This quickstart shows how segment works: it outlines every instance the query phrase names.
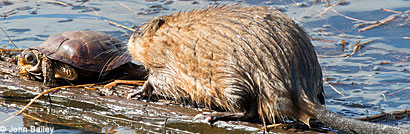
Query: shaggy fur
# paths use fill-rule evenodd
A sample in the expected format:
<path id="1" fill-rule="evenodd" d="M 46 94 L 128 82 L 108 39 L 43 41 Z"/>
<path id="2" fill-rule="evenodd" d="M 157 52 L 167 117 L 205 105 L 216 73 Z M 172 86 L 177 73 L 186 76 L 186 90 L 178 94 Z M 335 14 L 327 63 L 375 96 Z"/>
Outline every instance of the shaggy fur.
<path id="1" fill-rule="evenodd" d="M 128 45 L 131 54 L 135 60 L 144 64 L 150 71 L 148 81 L 156 91 L 180 101 L 187 97 L 196 102 L 225 109 L 234 112 L 245 112 L 246 117 L 252 118 L 268 116 L 269 121 L 274 122 L 276 117 L 292 117 L 307 123 L 312 116 L 314 106 L 323 103 L 322 73 L 314 49 L 305 32 L 293 21 L 281 12 L 264 7 L 242 7 L 238 5 L 222 6 L 188 12 L 183 12 L 169 16 L 159 17 L 142 26 L 131 38 Z"/>
<path id="2" fill-rule="evenodd" d="M 264 7 L 243 7 L 239 5 L 221 6 L 170 15 L 157 18 L 142 26 L 130 39 L 128 45 L 129 51 L 135 60 L 144 64 L 150 70 L 148 80 L 144 86 L 145 91 L 150 92 L 152 88 L 157 92 L 179 101 L 190 100 L 200 104 L 204 104 L 213 109 L 223 109 L 234 113 L 224 113 L 211 115 L 210 123 L 219 120 L 241 120 L 266 119 L 273 124 L 277 118 L 281 120 L 285 117 L 295 118 L 309 125 L 309 118 L 315 118 L 330 126 L 349 133 L 410 133 L 407 129 L 361 121 L 343 117 L 332 112 L 323 107 L 324 101 L 321 70 L 313 47 L 306 33 L 293 21 L 281 12 Z"/>

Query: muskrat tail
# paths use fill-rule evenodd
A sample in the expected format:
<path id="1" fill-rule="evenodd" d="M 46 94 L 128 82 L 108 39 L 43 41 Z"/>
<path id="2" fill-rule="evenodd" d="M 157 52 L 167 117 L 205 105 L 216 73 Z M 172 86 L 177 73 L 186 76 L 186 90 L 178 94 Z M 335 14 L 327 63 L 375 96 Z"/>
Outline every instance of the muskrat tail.
<path id="1" fill-rule="evenodd" d="M 321 106 L 320 105 L 317 109 L 316 115 L 316 119 L 320 120 L 323 123 L 335 129 L 348 133 L 370 134 L 410 134 L 410 130 L 408 129 L 392 126 L 381 124 L 379 124 L 363 121 L 353 119 L 344 117 L 329 110 Z"/>

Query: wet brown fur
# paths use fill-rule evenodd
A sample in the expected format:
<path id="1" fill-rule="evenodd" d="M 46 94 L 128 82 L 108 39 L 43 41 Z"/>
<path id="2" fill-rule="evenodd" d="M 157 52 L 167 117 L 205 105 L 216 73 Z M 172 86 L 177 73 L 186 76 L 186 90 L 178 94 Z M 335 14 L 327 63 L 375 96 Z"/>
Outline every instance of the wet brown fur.
<path id="1" fill-rule="evenodd" d="M 148 80 L 143 87 L 144 91 L 150 93 L 153 89 L 158 93 L 172 98 L 178 101 L 191 100 L 197 103 L 205 105 L 213 109 L 223 109 L 234 113 L 218 113 L 210 116 L 210 123 L 220 120 L 260 120 L 275 123 L 276 119 L 283 121 L 284 117 L 295 118 L 309 125 L 309 118 L 315 118 L 332 127 L 348 133 L 395 133 L 408 134 L 410 130 L 397 127 L 355 120 L 341 116 L 323 107 L 324 101 L 321 69 L 313 47 L 306 33 L 293 21 L 281 12 L 265 7 L 243 7 L 239 5 L 231 5 L 227 6 L 221 6 L 187 12 L 182 12 L 168 16 L 158 17 L 143 25 L 131 37 L 128 44 L 128 50 L 135 60 L 146 66 L 149 70 Z"/>
<path id="2" fill-rule="evenodd" d="M 187 12 L 182 12 L 168 16 L 159 17 L 142 26 L 131 38 L 128 45 L 128 49 L 135 60 L 144 64 L 150 70 L 148 81 L 155 91 L 179 101 L 188 98 L 198 103 L 205 104 L 210 107 L 215 106 L 233 112 L 244 112 L 246 117 L 244 120 L 261 117 L 267 117 L 270 122 L 274 123 L 276 118 L 290 117 L 298 119 L 308 124 L 308 119 L 314 117 L 315 106 L 325 103 L 323 99 L 322 74 L 313 46 L 305 32 L 292 20 L 281 12 L 265 7 L 243 7 L 238 5 L 221 6 Z"/>

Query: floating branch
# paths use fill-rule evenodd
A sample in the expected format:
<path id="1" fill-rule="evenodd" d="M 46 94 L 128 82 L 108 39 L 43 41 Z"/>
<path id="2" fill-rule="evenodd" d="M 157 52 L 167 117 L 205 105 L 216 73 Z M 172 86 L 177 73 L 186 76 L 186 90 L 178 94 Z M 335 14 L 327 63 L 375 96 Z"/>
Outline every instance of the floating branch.
<path id="1" fill-rule="evenodd" d="M 376 23 L 376 21 L 370 21 L 362 20 L 354 18 L 344 15 L 340 13 L 334 9 L 331 9 L 333 12 L 339 15 L 348 19 L 361 22 L 372 23 Z"/>
<path id="2" fill-rule="evenodd" d="M 331 84 L 330 85 L 328 81 L 324 80 L 324 82 L 330 86 L 334 91 L 343 96 L 346 96 L 343 94 L 332 85 Z"/>
<path id="3" fill-rule="evenodd" d="M 63 2 L 61 1 L 56 1 L 58 0 L 54 1 L 54 3 L 67 6 L 72 6 L 70 5 L 72 4 Z"/>
<path id="4" fill-rule="evenodd" d="M 386 23 L 395 19 L 398 15 L 395 15 L 385 21 L 380 22 L 375 24 L 375 25 L 370 26 L 359 30 L 361 32 L 366 31 L 373 28 L 380 26 Z"/>
<path id="5" fill-rule="evenodd" d="M 407 110 L 400 111 L 396 111 L 389 113 L 384 113 L 370 116 L 355 118 L 353 119 L 365 121 L 370 121 L 375 122 L 384 120 L 389 119 L 391 119 L 393 116 L 395 120 L 400 119 L 410 116 L 410 110 L 406 109 Z"/>
<path id="6" fill-rule="evenodd" d="M 344 1 L 342 0 L 339 1 L 328 7 L 323 11 L 314 17 L 318 17 L 322 15 L 328 11 L 330 9 L 342 2 Z"/>
<path id="7" fill-rule="evenodd" d="M 358 42 L 357 42 L 354 47 L 353 52 L 350 54 L 345 55 L 343 56 L 347 58 L 351 56 L 361 49 L 363 46 L 372 42 L 376 40 L 370 40 L 362 43 Z"/>
<path id="8" fill-rule="evenodd" d="M 333 43 L 338 43 L 338 41 L 331 40 L 322 38 L 318 38 L 310 37 L 311 40 L 324 42 Z"/>

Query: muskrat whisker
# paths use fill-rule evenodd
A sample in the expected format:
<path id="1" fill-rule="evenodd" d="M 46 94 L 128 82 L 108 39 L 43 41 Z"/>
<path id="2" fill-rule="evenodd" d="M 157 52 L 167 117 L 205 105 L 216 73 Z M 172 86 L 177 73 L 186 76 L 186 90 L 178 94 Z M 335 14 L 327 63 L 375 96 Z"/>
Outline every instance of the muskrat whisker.
<path id="1" fill-rule="evenodd" d="M 110 61 L 109 59 L 104 65 L 103 68 L 107 67 L 105 66 L 111 64 L 113 62 L 119 61 L 115 59 L 122 59 L 124 55 L 130 56 L 127 52 L 126 47 L 121 47 L 119 48 L 114 50 L 113 48 L 111 51 L 107 51 L 109 50 L 102 52 L 104 53 L 108 53 L 120 51 L 124 51 L 125 49 L 125 52 L 118 56 L 119 55 L 114 55 L 110 57 Z M 114 57 L 114 58 L 112 61 L 111 58 Z M 103 54 L 101 53 L 99 54 L 97 55 L 99 55 Z"/>
<path id="2" fill-rule="evenodd" d="M 96 58 L 98 58 L 98 57 L 103 55 L 104 54 L 108 54 L 113 53 L 124 50 L 121 48 L 127 48 L 125 47 L 118 47 L 120 48 L 115 48 L 106 50 L 100 53 L 92 58 L 90 59 L 93 60 Z M 119 44 L 123 44 L 121 43 L 114 43 L 113 45 Z M 92 42 L 91 40 L 90 42 L 86 42 L 88 43 Z"/>
<path id="3" fill-rule="evenodd" d="M 107 50 L 103 52 L 102 52 L 95 56 L 90 59 L 90 61 L 94 60 L 94 59 L 98 58 L 98 57 L 103 55 L 106 54 L 114 53 L 118 51 L 118 49 L 111 49 Z"/>
<path id="4" fill-rule="evenodd" d="M 111 61 L 116 58 L 115 56 L 111 56 L 103 66 L 100 71 L 98 78 L 98 81 L 103 75 L 103 73 L 108 72 L 106 71 L 110 68 L 109 67 L 108 65 L 112 62 Z"/>
<path id="5" fill-rule="evenodd" d="M 100 78 L 102 76 L 103 72 L 107 72 L 109 68 L 109 67 L 112 63 L 116 63 L 120 61 L 119 60 L 123 59 L 124 56 L 129 56 L 124 59 L 127 59 L 131 56 L 126 52 L 125 52 L 120 55 L 115 55 L 111 56 L 109 60 L 107 60 L 107 61 L 103 66 L 100 72 L 99 77 Z M 123 51 L 126 50 L 126 47 L 121 47 L 117 50 L 119 51 Z"/>

